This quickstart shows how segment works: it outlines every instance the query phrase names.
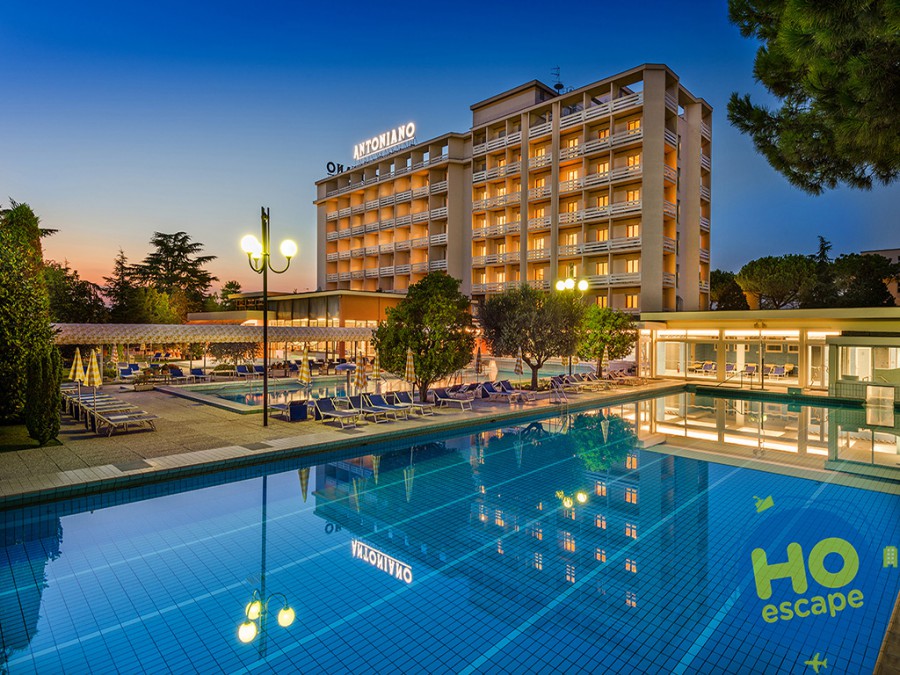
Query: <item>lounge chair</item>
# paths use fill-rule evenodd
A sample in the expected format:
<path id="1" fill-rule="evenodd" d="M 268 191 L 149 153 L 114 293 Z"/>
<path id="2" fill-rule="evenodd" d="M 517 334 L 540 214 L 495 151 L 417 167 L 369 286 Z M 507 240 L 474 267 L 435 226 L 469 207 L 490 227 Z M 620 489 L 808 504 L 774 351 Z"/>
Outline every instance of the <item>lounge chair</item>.
<path id="1" fill-rule="evenodd" d="M 611 374 L 615 380 L 624 384 L 631 386 L 638 386 L 643 384 L 643 379 L 639 377 L 629 375 L 622 371 L 612 371 Z"/>
<path id="2" fill-rule="evenodd" d="M 265 368 L 261 365 L 254 365 L 253 368 L 253 373 L 258 376 L 263 376 L 265 373 Z"/>
<path id="3" fill-rule="evenodd" d="M 193 377 L 195 381 L 211 381 L 212 374 L 204 373 L 203 368 L 191 368 L 190 371 L 191 376 Z"/>
<path id="4" fill-rule="evenodd" d="M 529 390 L 517 389 L 512 386 L 510 380 L 503 380 L 498 383 L 500 388 L 509 393 L 518 396 L 523 401 L 532 401 L 536 400 L 536 392 Z"/>
<path id="5" fill-rule="evenodd" d="M 743 370 L 743 374 L 751 377 L 757 374 L 757 368 L 756 364 L 747 364 Z"/>
<path id="6" fill-rule="evenodd" d="M 394 404 L 403 406 L 413 410 L 417 410 L 422 415 L 433 415 L 434 411 L 435 405 L 427 402 L 414 402 L 409 391 L 399 391 L 394 393 Z"/>
<path id="7" fill-rule="evenodd" d="M 382 395 L 378 394 L 367 394 L 365 398 L 370 406 L 377 409 L 394 414 L 396 420 L 398 415 L 403 415 L 404 419 L 408 419 L 409 413 L 408 408 L 390 404 L 386 401 Z"/>
<path id="8" fill-rule="evenodd" d="M 111 436 L 116 429 L 121 429 L 127 433 L 129 426 L 145 427 L 155 431 L 155 422 L 158 418 L 158 416 L 141 411 L 125 413 L 96 413 L 97 433 L 101 431 L 104 426 L 107 427 L 107 435 Z"/>
<path id="9" fill-rule="evenodd" d="M 449 397 L 464 398 L 470 400 L 475 399 L 475 391 L 478 385 L 477 383 L 473 384 L 465 383 L 453 385 L 445 390 Z"/>
<path id="10" fill-rule="evenodd" d="M 306 400 L 296 400 L 283 404 L 270 404 L 270 408 L 277 410 L 279 415 L 286 421 L 293 422 L 300 421 L 304 421 L 308 419 L 308 410 Z"/>
<path id="11" fill-rule="evenodd" d="M 772 377 L 783 378 L 785 375 L 785 366 L 781 365 L 779 366 L 775 366 L 772 370 L 771 375 Z"/>
<path id="12" fill-rule="evenodd" d="M 141 370 L 140 366 L 136 363 L 130 363 L 129 362 L 128 367 L 133 373 Z"/>
<path id="13" fill-rule="evenodd" d="M 393 416 L 394 419 L 397 419 L 397 414 L 395 411 L 387 410 L 367 404 L 361 395 L 349 396 L 349 401 L 350 409 L 358 411 L 363 418 L 370 417 L 374 423 L 378 423 L 384 421 L 389 421 L 387 416 Z"/>
<path id="14" fill-rule="evenodd" d="M 472 402 L 467 398 L 457 398 L 450 395 L 446 389 L 442 388 L 432 388 L 431 392 L 435 405 L 439 407 L 453 404 L 454 405 L 459 405 L 462 410 L 472 410 Z"/>
<path id="15" fill-rule="evenodd" d="M 703 375 L 715 375 L 717 370 L 717 365 L 713 362 L 707 362 L 703 364 L 702 371 Z"/>
<path id="16" fill-rule="evenodd" d="M 585 373 L 583 376 L 587 384 L 592 387 L 593 390 L 604 390 L 608 389 L 610 385 L 608 380 L 602 378 L 594 373 Z"/>
<path id="17" fill-rule="evenodd" d="M 251 378 L 255 376 L 255 373 L 249 369 L 247 365 L 236 365 L 236 375 L 240 377 L 249 377 Z"/>
<path id="18" fill-rule="evenodd" d="M 119 380 L 126 382 L 132 381 L 136 376 L 134 372 L 129 368 L 119 368 Z"/>
<path id="19" fill-rule="evenodd" d="M 182 370 L 178 367 L 173 366 L 169 366 L 169 380 L 174 383 L 180 383 L 189 382 L 194 379 L 192 375 L 185 375 Z"/>
<path id="20" fill-rule="evenodd" d="M 345 428 L 345 423 L 355 427 L 359 418 L 359 411 L 340 410 L 335 407 L 334 399 L 330 398 L 315 399 L 315 405 L 318 415 L 325 421 L 333 420 L 339 422 L 342 429 Z"/>
<path id="21" fill-rule="evenodd" d="M 514 395 L 502 389 L 495 388 L 491 382 L 485 382 L 479 385 L 479 388 L 482 393 L 486 395 L 489 400 L 496 400 L 498 399 L 505 400 L 511 404 L 513 399 Z"/>

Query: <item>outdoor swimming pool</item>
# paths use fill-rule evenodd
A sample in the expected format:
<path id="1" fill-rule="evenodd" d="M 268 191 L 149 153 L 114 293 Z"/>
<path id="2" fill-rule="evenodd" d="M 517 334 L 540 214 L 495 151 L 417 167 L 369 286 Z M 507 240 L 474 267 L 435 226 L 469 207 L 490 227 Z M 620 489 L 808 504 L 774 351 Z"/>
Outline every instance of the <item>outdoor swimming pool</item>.
<path id="1" fill-rule="evenodd" d="M 900 586 L 900 569 L 884 564 L 891 546 L 900 546 L 900 497 L 895 483 L 874 484 L 874 490 L 837 484 L 846 480 L 796 478 L 753 456 L 729 465 L 671 454 L 665 445 L 643 450 L 636 437 L 649 441 L 642 403 L 558 416 L 515 427 L 438 437 L 411 447 L 392 446 L 371 454 L 244 471 L 236 481 L 213 476 L 106 496 L 1 513 L 4 557 L 0 558 L 0 668 L 12 672 L 259 672 L 494 672 L 553 671 L 632 672 L 808 672 L 803 662 L 821 656 L 830 672 L 871 672 Z M 253 642 L 241 644 L 237 633 L 255 589 L 274 598 Z M 792 580 L 752 562 L 763 551 L 770 565 L 800 558 L 796 546 L 803 550 Z M 678 406 L 669 396 L 647 414 L 672 417 Z M 286 629 L 276 619 L 286 600 L 297 616 Z"/>

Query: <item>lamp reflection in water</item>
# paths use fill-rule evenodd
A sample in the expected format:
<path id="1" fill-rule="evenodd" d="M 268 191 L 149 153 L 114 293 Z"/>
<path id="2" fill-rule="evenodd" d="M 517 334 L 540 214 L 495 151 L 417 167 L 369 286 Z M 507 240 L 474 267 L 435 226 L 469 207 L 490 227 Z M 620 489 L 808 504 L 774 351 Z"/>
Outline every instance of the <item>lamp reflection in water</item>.
<path id="1" fill-rule="evenodd" d="M 572 495 L 568 495 L 561 491 L 557 491 L 556 495 L 560 500 L 563 507 L 570 510 L 576 503 L 580 505 L 586 504 L 588 500 L 588 496 L 586 492 L 582 490 L 578 490 Z"/>
<path id="2" fill-rule="evenodd" d="M 279 592 L 266 595 L 266 536 L 267 514 L 267 476 L 263 476 L 262 497 L 262 532 L 260 588 L 253 591 L 250 601 L 245 608 L 245 620 L 238 628 L 238 639 L 243 643 L 247 644 L 253 642 L 259 635 L 260 639 L 258 646 L 260 657 L 266 654 L 268 620 L 270 613 L 270 605 L 274 603 L 281 606 L 277 614 L 277 624 L 283 628 L 289 627 L 295 621 L 295 610 L 291 608 L 285 595 Z"/>

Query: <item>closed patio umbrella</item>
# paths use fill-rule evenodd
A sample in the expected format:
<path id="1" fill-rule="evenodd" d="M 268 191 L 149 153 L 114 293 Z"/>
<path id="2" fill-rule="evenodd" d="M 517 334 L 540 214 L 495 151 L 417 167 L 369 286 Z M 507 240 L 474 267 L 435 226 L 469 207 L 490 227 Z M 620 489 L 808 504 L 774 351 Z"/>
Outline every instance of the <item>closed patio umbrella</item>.
<path id="1" fill-rule="evenodd" d="M 309 387 L 311 383 L 311 375 L 309 361 L 308 345 L 305 344 L 302 355 L 300 369 L 299 367 L 298 381 L 305 387 Z"/>
<path id="2" fill-rule="evenodd" d="M 84 383 L 85 385 L 93 388 L 93 400 L 94 408 L 96 408 L 96 402 L 97 390 L 102 384 L 102 377 L 96 351 L 92 349 Z M 88 417 L 86 414 L 85 421 L 87 427 L 88 421 Z"/>
<path id="3" fill-rule="evenodd" d="M 416 378 L 413 353 L 411 348 L 407 348 L 407 352 L 406 365 L 404 377 L 404 380 L 410 383 L 412 391 Z"/>
<path id="4" fill-rule="evenodd" d="M 380 393 L 381 378 L 380 369 L 380 358 L 377 349 L 375 352 L 372 373 L 372 379 L 374 380 L 376 389 L 376 393 Z"/>
<path id="5" fill-rule="evenodd" d="M 474 361 L 474 370 L 476 375 L 481 373 L 481 363 L 482 359 L 481 354 L 481 350 L 480 345 L 477 349 Z"/>
<path id="6" fill-rule="evenodd" d="M 367 376 L 365 362 L 358 365 L 356 370 L 354 383 L 355 385 L 357 394 L 361 394 L 367 387 Z"/>
<path id="7" fill-rule="evenodd" d="M 69 376 L 70 380 L 80 383 L 84 381 L 85 377 L 85 373 L 81 355 L 80 349 L 76 347 L 73 361 Z"/>
<path id="8" fill-rule="evenodd" d="M 522 351 L 520 347 L 517 357 L 514 368 L 514 373 L 521 377 L 524 371 L 523 366 Z"/>

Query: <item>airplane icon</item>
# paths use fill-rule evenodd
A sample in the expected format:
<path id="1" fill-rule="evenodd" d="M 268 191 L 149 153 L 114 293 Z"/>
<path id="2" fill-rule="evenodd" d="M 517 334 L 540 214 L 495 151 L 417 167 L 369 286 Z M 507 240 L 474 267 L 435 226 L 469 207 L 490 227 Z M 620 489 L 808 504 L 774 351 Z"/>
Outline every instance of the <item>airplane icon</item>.
<path id="1" fill-rule="evenodd" d="M 823 660 L 819 660 L 820 653 L 817 652 L 813 659 L 805 661 L 803 665 L 811 666 L 816 674 L 818 675 L 820 667 L 823 669 L 827 669 L 827 657 Z"/>

